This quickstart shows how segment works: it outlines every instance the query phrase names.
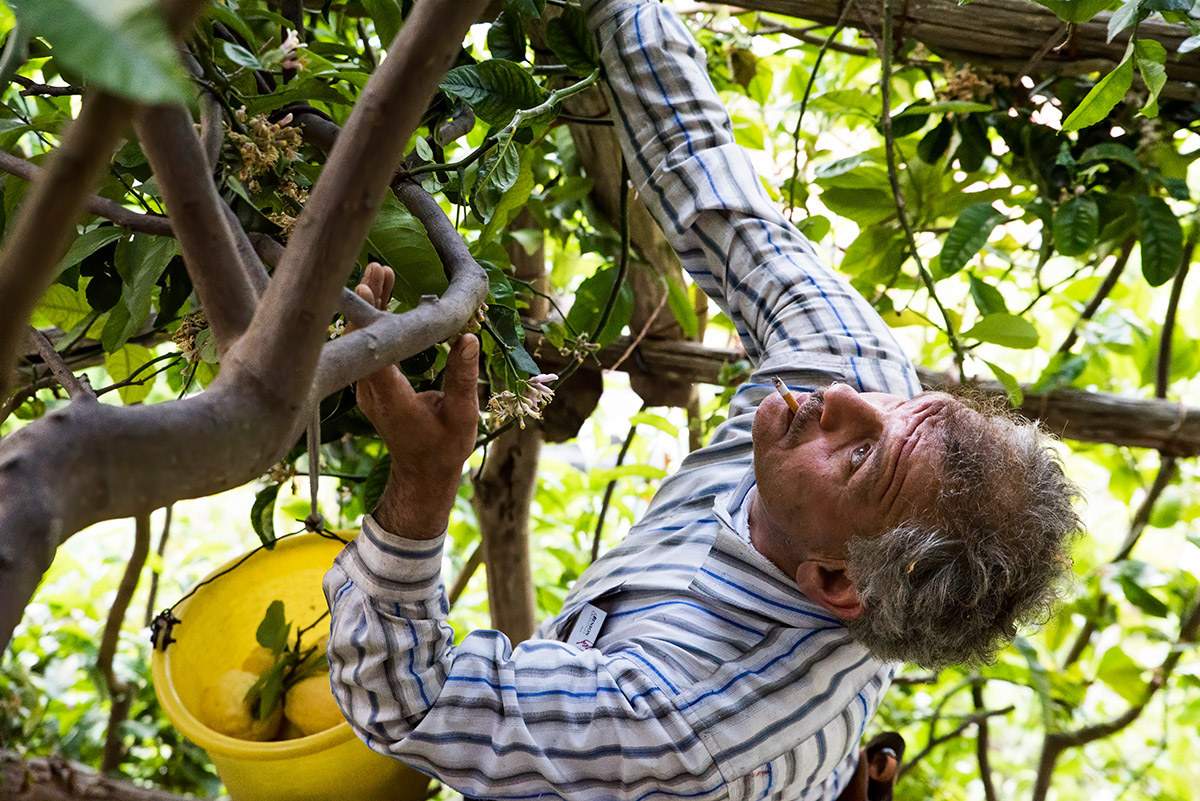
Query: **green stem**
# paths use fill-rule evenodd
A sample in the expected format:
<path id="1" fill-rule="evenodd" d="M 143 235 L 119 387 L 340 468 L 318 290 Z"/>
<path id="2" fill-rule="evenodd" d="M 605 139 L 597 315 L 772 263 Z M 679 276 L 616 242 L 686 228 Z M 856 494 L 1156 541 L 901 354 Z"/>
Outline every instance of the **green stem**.
<path id="1" fill-rule="evenodd" d="M 852 3 L 845 3 L 833 30 L 820 46 L 801 101 L 795 128 L 793 132 L 794 152 L 792 177 L 788 189 L 788 206 L 789 214 L 794 209 L 795 187 L 799 177 L 800 163 L 800 139 L 802 123 L 812 90 L 823 58 L 833 40 L 843 28 L 845 17 L 851 7 Z"/>
<path id="2" fill-rule="evenodd" d="M 908 217 L 899 182 L 890 109 L 890 86 L 892 63 L 893 31 L 893 0 L 885 0 L 882 24 L 882 40 L 880 44 L 881 72 L 882 129 L 885 140 L 885 150 L 888 174 L 899 219 L 907 237 L 910 251 L 917 266 L 919 275 L 931 299 L 943 317 L 947 337 L 955 356 L 960 381 L 965 383 L 965 354 L 955 332 L 952 320 L 936 293 L 933 279 L 920 257 L 912 227 Z"/>
<path id="3" fill-rule="evenodd" d="M 454 163 L 431 164 L 423 165 L 407 171 L 409 176 L 433 172 L 461 170 L 478 159 L 499 142 L 503 140 L 507 145 L 518 129 L 530 120 L 551 111 L 564 100 L 585 90 L 597 82 L 600 73 L 598 68 L 585 78 L 574 84 L 552 92 L 544 102 L 531 108 L 517 110 L 510 122 L 498 131 L 487 136 L 478 148 L 462 160 Z"/>

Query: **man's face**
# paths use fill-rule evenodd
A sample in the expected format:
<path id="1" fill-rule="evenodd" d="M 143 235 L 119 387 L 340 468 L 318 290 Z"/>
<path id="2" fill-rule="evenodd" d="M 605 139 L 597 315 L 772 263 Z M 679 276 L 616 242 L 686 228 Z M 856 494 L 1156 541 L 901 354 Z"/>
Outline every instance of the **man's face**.
<path id="1" fill-rule="evenodd" d="M 799 562 L 815 559 L 833 566 L 843 561 L 850 536 L 876 534 L 906 518 L 933 498 L 943 456 L 940 428 L 948 407 L 959 402 L 941 393 L 926 393 L 910 399 L 883 393 L 858 393 L 846 384 L 836 384 L 816 393 L 796 395 L 801 409 L 793 416 L 782 397 L 773 392 L 758 408 L 752 430 L 758 499 L 751 511 L 751 530 L 756 546 L 790 576 Z"/>

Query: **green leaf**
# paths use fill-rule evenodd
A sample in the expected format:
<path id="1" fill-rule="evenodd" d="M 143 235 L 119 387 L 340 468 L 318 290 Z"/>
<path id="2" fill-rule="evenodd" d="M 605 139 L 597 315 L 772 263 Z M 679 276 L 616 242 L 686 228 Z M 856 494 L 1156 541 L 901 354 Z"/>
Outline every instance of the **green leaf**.
<path id="1" fill-rule="evenodd" d="M 171 259 L 177 254 L 177 242 L 172 239 L 139 233 L 118 242 L 115 252 L 114 265 L 126 288 L 119 303 L 112 309 L 100 339 L 106 352 L 116 351 L 147 323 L 150 314 L 153 291 Z"/>
<path id="2" fill-rule="evenodd" d="M 679 436 L 679 428 L 663 416 L 642 411 L 631 417 L 629 421 L 631 426 L 645 424 L 650 425 L 665 433 L 672 438 Z"/>
<path id="3" fill-rule="evenodd" d="M 937 163 L 949 147 L 953 137 L 955 126 L 951 119 L 945 119 L 924 135 L 918 144 L 917 149 L 918 156 L 924 161 L 929 164 Z"/>
<path id="4" fill-rule="evenodd" d="M 1134 170 L 1141 171 L 1143 168 L 1135 152 L 1123 145 L 1112 142 L 1105 142 L 1088 148 L 1078 159 L 1079 165 L 1100 160 L 1116 161 L 1124 164 Z"/>
<path id="5" fill-rule="evenodd" d="M 277 661 L 260 676 L 247 692 L 244 701 L 250 704 L 255 713 L 256 718 L 261 721 L 269 719 L 282 699 L 284 691 L 284 675 L 289 665 L 287 661 Z"/>
<path id="6" fill-rule="evenodd" d="M 984 316 L 968 331 L 962 336 L 1015 349 L 1030 349 L 1036 346 L 1039 340 L 1039 334 L 1033 324 L 1021 317 L 1005 313 L 997 313 Z"/>
<path id="7" fill-rule="evenodd" d="M 66 69 L 81 74 L 90 82 L 114 94 L 146 104 L 187 103 L 193 94 L 162 16 L 159 3 L 152 0 L 7 0 L 27 33 L 45 39 L 53 49 L 53 57 Z"/>
<path id="8" fill-rule="evenodd" d="M 1026 660 L 1029 670 L 1028 675 L 1029 685 L 1039 697 L 1043 727 L 1049 731 L 1052 724 L 1053 700 L 1047 668 L 1042 663 L 1035 647 L 1027 638 L 1019 636 L 1013 639 L 1013 646 Z"/>
<path id="9" fill-rule="evenodd" d="M 1123 100 L 1131 85 L 1133 76 L 1132 43 L 1118 66 L 1095 85 L 1063 123 L 1061 128 L 1065 132 L 1076 131 L 1102 121 L 1115 106 Z"/>
<path id="10" fill-rule="evenodd" d="M 574 302 L 567 314 L 567 323 L 573 330 L 587 333 L 592 341 L 606 346 L 616 339 L 631 317 L 633 302 L 632 291 L 628 282 L 624 283 L 618 292 L 610 318 L 603 331 L 596 332 L 595 328 L 599 322 L 602 311 L 608 302 L 617 276 L 617 269 L 613 265 L 598 269 L 595 274 L 584 280 L 576 292 Z"/>
<path id="11" fill-rule="evenodd" d="M 1088 21 L 1098 13 L 1114 6 L 1114 0 L 1034 0 L 1041 5 L 1051 10 L 1064 21 L 1078 23 Z"/>
<path id="12" fill-rule="evenodd" d="M 400 0 L 362 0 L 363 5 L 374 24 L 377 33 L 386 50 L 390 46 L 402 25 L 403 19 L 402 6 Z"/>
<path id="13" fill-rule="evenodd" d="M 105 368 L 111 378 L 118 383 L 127 379 L 137 370 L 154 358 L 153 352 L 145 347 L 133 344 L 127 344 L 116 352 L 105 355 Z M 144 383 L 118 387 L 117 391 L 123 403 L 128 405 L 144 401 L 152 391 L 155 383 L 152 378 Z"/>
<path id="14" fill-rule="evenodd" d="M 526 206 L 535 186 L 531 163 L 529 159 L 521 159 L 517 178 L 498 200 L 480 236 L 480 240 L 486 242 L 494 241 L 501 230 L 507 227 L 517 212 Z"/>
<path id="15" fill-rule="evenodd" d="M 890 191 L 879 189 L 857 189 L 838 187 L 823 189 L 820 196 L 822 203 L 834 213 L 852 220 L 863 226 L 873 226 L 896 215 L 896 207 L 894 198 Z"/>
<path id="16" fill-rule="evenodd" d="M 526 57 L 526 37 L 519 16 L 511 11 L 506 10 L 501 12 L 489 29 L 487 36 L 487 43 L 488 49 L 493 58 L 502 59 L 513 62 L 524 62 Z"/>
<path id="17" fill-rule="evenodd" d="M 1055 246 L 1062 255 L 1075 256 L 1087 253 L 1095 241 L 1099 230 L 1099 208 L 1095 199 L 1088 194 L 1070 198 L 1055 211 L 1052 228 Z"/>
<path id="18" fill-rule="evenodd" d="M 287 646 L 290 625 L 286 619 L 284 603 L 280 600 L 275 600 L 270 603 L 265 612 L 262 620 L 256 630 L 256 640 L 262 646 L 271 650 L 277 655 L 283 651 Z"/>
<path id="19" fill-rule="evenodd" d="M 1000 221 L 1006 219 L 1006 215 L 996 209 L 989 202 L 976 202 L 964 209 L 946 236 L 941 252 L 940 263 L 940 273 L 942 277 L 956 274 L 983 247 L 994 228 Z"/>
<path id="20" fill-rule="evenodd" d="M 548 96 L 529 73 L 517 63 L 500 59 L 493 59 L 476 64 L 460 66 L 449 71 L 442 80 L 441 88 L 448 93 L 456 96 L 468 103 L 479 117 L 492 126 L 503 126 L 509 122 L 517 110 L 531 108 L 543 102 Z"/>
<path id="21" fill-rule="evenodd" d="M 546 0 L 506 0 L 506 8 L 514 11 L 524 16 L 534 18 L 540 18 L 544 12 L 546 5 Z"/>
<path id="22" fill-rule="evenodd" d="M 124 236 L 129 236 L 130 232 L 123 228 L 115 226 L 103 226 L 88 231 L 78 236 L 71 245 L 59 265 L 59 274 L 72 267 L 104 246 Z"/>
<path id="23" fill-rule="evenodd" d="M 914 103 L 892 115 L 893 119 L 897 119 L 913 115 L 988 112 L 995 110 L 993 106 L 986 104 L 967 101 L 944 101 L 932 103 Z"/>
<path id="24" fill-rule="evenodd" d="M 89 316 L 91 309 L 84 292 L 56 283 L 49 288 L 35 311 L 46 321 L 64 331 L 69 331 Z"/>
<path id="25" fill-rule="evenodd" d="M 1127 575 L 1119 575 L 1116 580 L 1122 589 L 1128 601 L 1144 612 L 1154 617 L 1165 618 L 1169 613 L 1169 607 L 1147 589 L 1141 586 L 1131 577 Z"/>
<path id="26" fill-rule="evenodd" d="M 225 56 L 231 61 L 239 66 L 254 69 L 263 69 L 263 66 L 255 55 L 245 48 L 233 42 L 223 41 L 222 45 Z"/>
<path id="27" fill-rule="evenodd" d="M 1129 703 L 1140 703 L 1145 693 L 1145 685 L 1141 678 L 1142 668 L 1118 646 L 1114 646 L 1104 653 L 1097 670 L 1097 678 L 1116 692 Z"/>
<path id="28" fill-rule="evenodd" d="M 486 313 L 491 329 L 496 335 L 515 369 L 529 375 L 536 375 L 542 371 L 525 349 L 523 328 L 518 312 L 513 308 L 498 304 L 489 307 Z"/>
<path id="29" fill-rule="evenodd" d="M 687 339 L 695 339 L 699 331 L 699 320 L 693 302 L 684 286 L 667 278 L 666 282 L 667 286 L 667 303 Z"/>
<path id="30" fill-rule="evenodd" d="M 257 493 L 251 511 L 251 523 L 255 532 L 264 546 L 272 546 L 276 538 L 274 527 L 274 520 L 275 502 L 281 485 L 272 484 Z"/>
<path id="31" fill-rule="evenodd" d="M 384 453 L 374 462 L 363 484 L 363 508 L 369 512 L 373 512 L 377 506 L 386 486 L 390 471 L 391 461 L 390 454 Z"/>
<path id="32" fill-rule="evenodd" d="M 982 360 L 989 368 L 1004 387 L 1010 404 L 1015 407 L 1019 406 L 1023 403 L 1024 397 L 1024 393 L 1019 383 L 1015 377 L 997 365 L 987 360 Z"/>
<path id="33" fill-rule="evenodd" d="M 424 228 L 390 192 L 385 198 L 364 244 L 363 258 L 374 258 L 395 268 L 396 282 L 393 294 L 406 309 L 415 307 L 423 294 L 442 294 L 448 284 L 442 264 Z"/>
<path id="34" fill-rule="evenodd" d="M 521 159 L 520 147 L 514 144 L 511 137 L 508 137 L 486 156 L 480 165 L 472 191 L 471 201 L 473 209 L 481 221 L 489 220 L 505 192 L 515 184 L 520 175 Z"/>
<path id="35" fill-rule="evenodd" d="M 1145 105 L 1140 113 L 1144 116 L 1152 118 L 1158 116 L 1158 95 L 1168 79 L 1165 66 L 1167 55 L 1165 47 L 1157 41 L 1148 39 L 1138 39 L 1135 43 L 1135 59 L 1138 70 L 1149 91 L 1149 95 Z"/>
<path id="36" fill-rule="evenodd" d="M 1087 357 L 1080 355 L 1060 354 L 1053 356 L 1050 361 L 1030 390 L 1034 393 L 1044 393 L 1070 386 L 1083 373 L 1087 366 Z"/>
<path id="37" fill-rule="evenodd" d="M 1200 34 L 1187 37 L 1178 47 L 1177 52 L 1180 56 L 1193 51 L 1200 47 Z"/>
<path id="38" fill-rule="evenodd" d="M 546 35 L 547 43 L 563 64 L 580 76 L 587 76 L 600 66 L 593 38 L 587 26 L 585 15 L 578 7 L 567 5 L 560 16 L 550 20 L 547 24 Z"/>
<path id="39" fill-rule="evenodd" d="M 1122 4 L 1109 18 L 1107 26 L 1107 41 L 1111 42 L 1116 35 L 1143 17 L 1139 17 L 1140 6 L 1144 0 L 1123 0 Z"/>
<path id="40" fill-rule="evenodd" d="M 1008 309 L 1004 297 L 997 288 L 981 280 L 974 275 L 970 275 L 970 292 L 977 307 L 982 315 L 997 313 L 1007 313 Z"/>
<path id="41" fill-rule="evenodd" d="M 1141 246 L 1142 272 L 1148 283 L 1155 287 L 1164 284 L 1174 276 L 1180 265 L 1183 254 L 1183 233 L 1178 219 L 1167 203 L 1159 197 L 1137 196 L 1133 198 L 1137 213 L 1139 238 Z"/>

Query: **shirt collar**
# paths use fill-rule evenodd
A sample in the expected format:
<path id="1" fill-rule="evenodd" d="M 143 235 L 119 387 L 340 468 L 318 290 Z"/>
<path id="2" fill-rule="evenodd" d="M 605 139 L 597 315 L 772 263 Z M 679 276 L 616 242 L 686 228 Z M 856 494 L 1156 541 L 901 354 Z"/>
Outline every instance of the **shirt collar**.
<path id="1" fill-rule="evenodd" d="M 751 543 L 748 517 L 750 506 L 757 488 L 752 465 L 734 488 L 717 496 L 714 503 L 714 511 L 718 519 L 741 539 L 748 543 Z"/>

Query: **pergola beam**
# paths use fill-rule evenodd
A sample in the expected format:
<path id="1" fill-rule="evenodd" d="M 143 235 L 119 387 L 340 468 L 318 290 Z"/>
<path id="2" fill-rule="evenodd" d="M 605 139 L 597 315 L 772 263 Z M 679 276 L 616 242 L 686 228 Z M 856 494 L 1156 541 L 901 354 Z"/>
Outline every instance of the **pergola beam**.
<path id="1" fill-rule="evenodd" d="M 985 66 L 1011 75 L 1077 75 L 1108 71 L 1123 58 L 1129 38 L 1129 29 L 1108 42 L 1107 28 L 1110 12 L 1102 13 L 1085 23 L 1066 24 L 1048 9 L 1029 0 L 978 0 L 962 6 L 955 0 L 908 0 L 895 6 L 895 30 L 898 38 L 918 41 L 943 58 Z M 835 25 L 848 2 L 843 24 L 875 39 L 880 34 L 883 3 L 871 0 L 740 0 L 736 2 L 712 4 L 773 13 L 827 25 Z M 1169 53 L 1166 66 L 1169 82 L 1162 95 L 1193 100 L 1200 94 L 1192 84 L 1200 83 L 1200 50 L 1175 57 L 1180 43 L 1191 35 L 1186 26 L 1149 18 L 1140 25 L 1139 38 L 1160 41 Z"/>
<path id="2" fill-rule="evenodd" d="M 1046 429 L 1065 440 L 1110 444 L 1155 449 L 1169 455 L 1188 457 L 1200 455 L 1200 408 L 1175 402 L 1071 389 L 1061 389 L 1043 393 L 1025 392 L 1024 402 L 1016 409 L 1021 415 L 1041 422 Z M 666 380 L 720 384 L 722 373 L 744 357 L 736 350 L 709 347 L 685 341 L 645 341 L 620 362 L 620 371 L 652 374 Z M 589 358 L 584 368 L 610 368 L 625 356 L 631 344 L 630 338 L 622 337 L 596 354 L 599 364 Z M 540 360 L 552 367 L 562 363 L 562 357 L 535 333 L 529 333 L 527 344 Z M 921 379 L 925 388 L 954 391 L 958 382 L 946 374 L 921 369 Z M 970 383 L 971 390 L 979 395 L 1006 397 L 1004 387 L 996 381 L 981 380 Z"/>

